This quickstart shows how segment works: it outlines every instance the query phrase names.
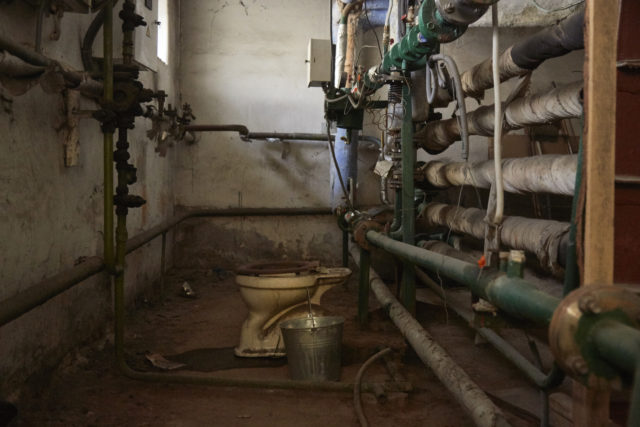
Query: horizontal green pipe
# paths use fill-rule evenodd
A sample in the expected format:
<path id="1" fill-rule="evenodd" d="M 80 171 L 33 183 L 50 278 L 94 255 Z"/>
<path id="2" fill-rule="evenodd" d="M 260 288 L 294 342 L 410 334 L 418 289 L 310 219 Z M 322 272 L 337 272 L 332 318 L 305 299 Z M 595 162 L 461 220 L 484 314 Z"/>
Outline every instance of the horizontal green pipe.
<path id="1" fill-rule="evenodd" d="M 447 306 L 451 308 L 475 330 L 479 335 L 485 339 L 500 353 L 515 366 L 531 381 L 539 388 L 544 390 L 558 386 L 564 378 L 564 374 L 555 364 L 549 375 L 545 374 L 528 360 L 509 343 L 503 338 L 491 329 L 483 327 L 475 327 L 472 315 L 447 298 L 446 291 L 435 282 L 425 273 L 420 268 L 415 268 L 417 277 L 442 299 L 446 302 Z"/>
<path id="2" fill-rule="evenodd" d="M 473 293 L 495 305 L 509 314 L 527 319 L 538 323 L 549 324 L 555 309 L 561 300 L 539 290 L 523 279 L 507 277 L 504 273 L 500 272 L 482 270 L 475 265 L 450 257 L 410 245 L 396 241 L 386 235 L 370 230 L 366 235 L 367 240 L 374 245 L 404 259 L 469 287 Z"/>
<path id="3" fill-rule="evenodd" d="M 628 374 L 634 373 L 637 365 L 640 360 L 640 330 L 616 321 L 608 320 L 603 320 L 593 327 L 592 332 L 592 337 L 601 358 Z"/>

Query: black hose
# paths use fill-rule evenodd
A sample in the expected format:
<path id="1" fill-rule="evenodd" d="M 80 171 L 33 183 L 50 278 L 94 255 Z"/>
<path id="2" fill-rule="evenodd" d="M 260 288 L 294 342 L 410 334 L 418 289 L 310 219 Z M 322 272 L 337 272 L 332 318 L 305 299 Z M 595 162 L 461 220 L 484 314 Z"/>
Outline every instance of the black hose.
<path id="1" fill-rule="evenodd" d="M 564 55 L 570 51 L 584 49 L 584 9 L 570 16 L 556 25 L 546 28 L 523 41 L 513 45 L 511 52 L 511 56 L 514 63 L 519 67 L 525 69 L 532 70 L 536 68 L 547 59 Z"/>
<path id="2" fill-rule="evenodd" d="M 88 28 L 83 39 L 81 50 L 81 57 L 83 65 L 85 71 L 93 71 L 93 65 L 92 54 L 94 41 L 98 33 L 104 22 L 104 4 Z M 116 2 L 113 2 L 114 7 Z"/>
<path id="3" fill-rule="evenodd" d="M 368 427 L 368 422 L 362 408 L 361 399 L 361 395 L 360 391 L 362 378 L 365 372 L 371 364 L 381 357 L 393 351 L 389 348 L 385 348 L 375 354 L 371 357 L 362 365 L 357 374 L 354 383 L 354 408 L 360 424 L 363 427 Z"/>

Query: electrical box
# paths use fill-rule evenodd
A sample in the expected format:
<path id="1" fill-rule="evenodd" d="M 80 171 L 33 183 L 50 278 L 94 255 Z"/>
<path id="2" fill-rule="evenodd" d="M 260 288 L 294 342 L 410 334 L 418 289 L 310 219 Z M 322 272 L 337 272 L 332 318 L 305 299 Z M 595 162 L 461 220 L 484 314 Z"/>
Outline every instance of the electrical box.
<path id="1" fill-rule="evenodd" d="M 137 27 L 134 32 L 134 62 L 148 70 L 157 71 L 158 64 L 157 53 L 157 46 L 158 38 L 157 34 L 158 16 L 158 0 L 136 0 L 136 13 L 142 16 L 148 25 Z M 121 26 L 122 20 L 117 16 L 122 8 L 123 0 L 118 0 L 114 8 L 113 47 L 114 63 L 122 63 L 122 46 L 123 36 Z M 93 47 L 94 57 L 103 57 L 103 44 L 102 31 L 101 29 L 95 40 Z M 168 25 L 168 23 L 162 23 L 162 25 Z"/>
<path id="2" fill-rule="evenodd" d="M 308 52 L 306 61 L 307 65 L 307 77 L 308 87 L 320 87 L 324 83 L 330 83 L 332 70 L 331 71 L 332 48 L 330 40 L 314 39 L 309 39 Z"/>

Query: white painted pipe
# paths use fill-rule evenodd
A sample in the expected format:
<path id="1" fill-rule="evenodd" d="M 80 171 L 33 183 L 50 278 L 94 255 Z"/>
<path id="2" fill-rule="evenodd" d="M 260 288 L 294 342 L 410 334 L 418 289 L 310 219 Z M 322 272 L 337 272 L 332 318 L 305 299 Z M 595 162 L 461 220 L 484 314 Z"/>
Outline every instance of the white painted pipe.
<path id="1" fill-rule="evenodd" d="M 496 199 L 492 223 L 497 226 L 501 224 L 504 210 L 504 192 L 502 168 L 502 149 L 501 142 L 503 117 L 500 90 L 500 74 L 498 61 L 499 53 L 499 37 L 498 6 L 496 2 L 492 6 L 492 24 L 493 28 L 492 37 L 492 62 L 494 93 L 494 153 L 495 179 L 494 183 Z"/>

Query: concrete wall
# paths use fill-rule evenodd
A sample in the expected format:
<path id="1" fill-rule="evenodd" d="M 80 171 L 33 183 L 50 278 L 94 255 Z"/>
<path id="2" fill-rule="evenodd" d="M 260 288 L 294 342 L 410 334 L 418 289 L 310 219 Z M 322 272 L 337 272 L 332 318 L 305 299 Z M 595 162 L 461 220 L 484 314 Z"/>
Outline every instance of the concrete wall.
<path id="1" fill-rule="evenodd" d="M 80 150 L 78 166 L 64 167 L 62 142 L 55 130 L 60 119 L 61 94 L 45 94 L 38 85 L 22 96 L 12 97 L 1 87 L 4 110 L 0 115 L 0 247 L 0 301 L 4 301 L 41 280 L 72 266 L 84 257 L 102 254 L 103 181 L 102 152 L 102 136 L 98 123 L 91 119 L 83 119 L 79 124 Z M 0 329 L 0 397 L 5 397 L 28 376 L 44 367 L 53 366 L 74 347 L 103 333 L 111 312 L 111 289 L 104 276 L 96 276 Z M 142 209 L 132 210 L 128 220 L 130 236 L 162 221 L 173 213 L 175 151 L 170 150 L 167 157 L 161 159 L 154 151 L 154 144 L 144 136 L 151 123 L 138 119 L 135 131 L 130 133 L 131 161 L 138 169 L 138 183 L 131 188 L 132 193 L 142 195 L 148 202 Z M 45 17 L 43 32 L 43 54 L 81 70 L 80 45 L 92 16 L 67 13 L 62 20 L 62 33 L 59 41 L 48 40 L 54 20 Z M 0 5 L 0 33 L 26 46 L 33 47 L 36 17 L 35 9 L 22 1 Z M 135 267 L 127 273 L 127 295 L 129 302 L 158 276 L 160 242 L 153 242 L 128 257 L 128 265 Z M 159 74 L 143 73 L 142 81 L 147 88 L 162 88 L 171 95 L 169 101 L 176 104 L 178 90 L 176 70 L 179 64 L 177 23 L 178 3 L 171 1 L 174 19 L 171 23 L 172 39 L 170 66 L 161 64 Z M 84 98 L 81 109 L 96 109 L 96 104 Z M 116 32 L 121 27 L 116 17 Z"/>
<path id="2" fill-rule="evenodd" d="M 321 88 L 306 88 L 306 61 L 308 38 L 329 39 L 329 3 L 313 0 L 289 1 L 281 0 L 223 1 L 191 0 L 182 4 L 182 60 L 181 74 L 183 98 L 192 105 L 199 124 L 244 124 L 253 132 L 324 132 L 323 94 Z M 330 203 L 329 180 L 330 161 L 326 142 L 244 142 L 234 133 L 203 133 L 196 144 L 179 147 L 176 189 L 176 199 L 179 205 L 215 207 L 327 207 Z M 327 249 L 337 261 L 339 254 L 340 231 L 331 220 L 308 226 L 315 220 L 311 218 L 280 219 L 269 218 L 258 220 L 199 220 L 195 231 L 191 228 L 177 237 L 177 260 L 204 266 L 239 260 L 247 247 L 271 246 L 284 248 L 269 255 L 277 257 L 315 257 L 313 248 L 317 240 L 332 242 Z M 291 253 L 290 242 L 298 242 L 305 250 Z M 250 222 L 252 231 L 233 237 L 234 230 L 247 229 Z"/>

